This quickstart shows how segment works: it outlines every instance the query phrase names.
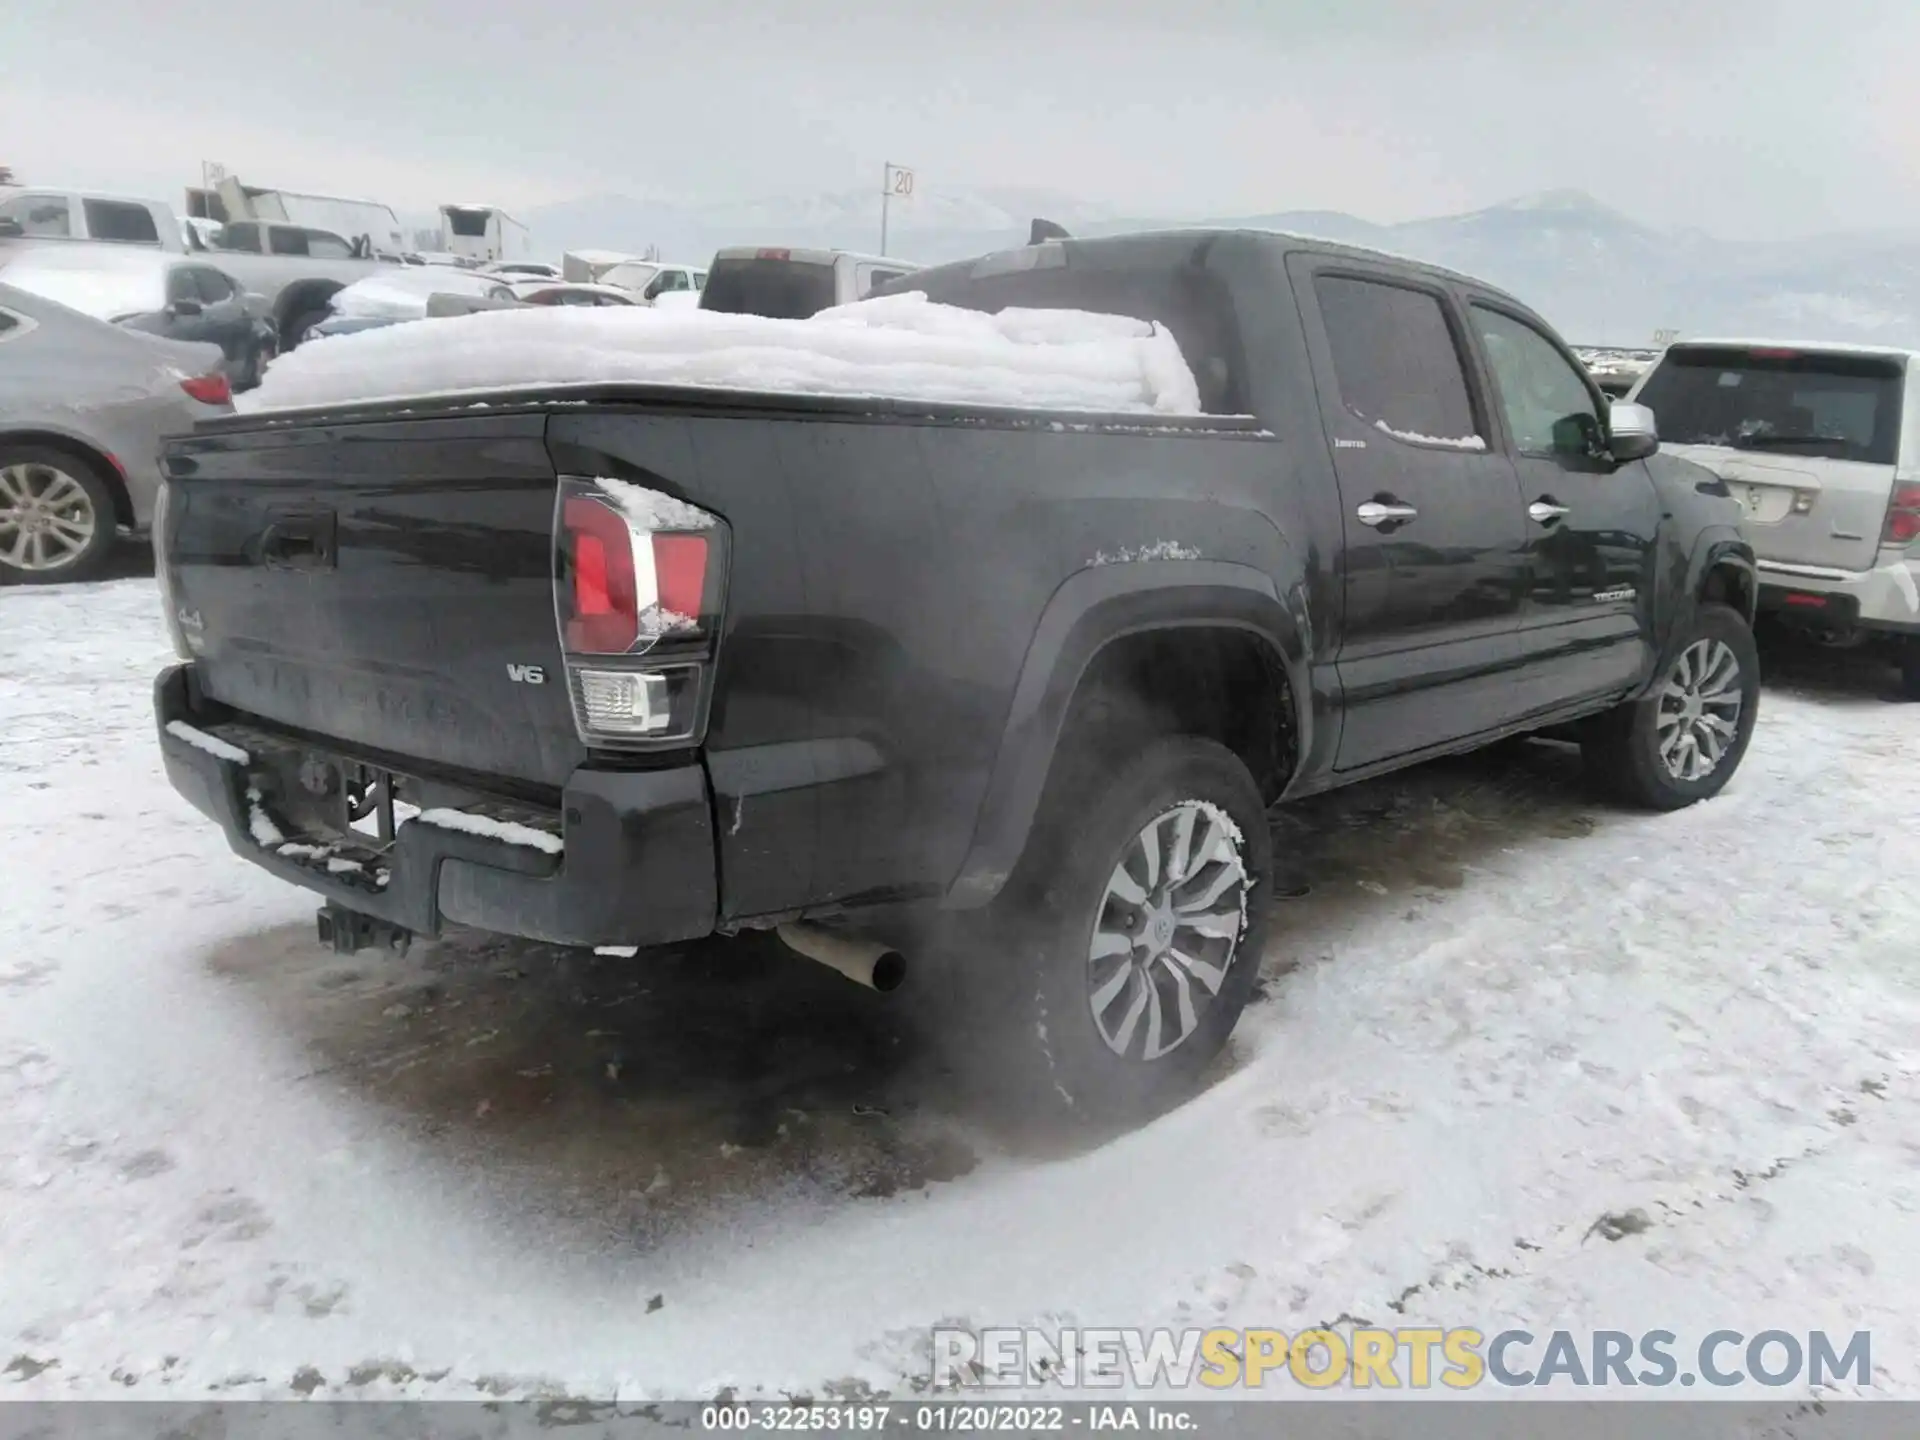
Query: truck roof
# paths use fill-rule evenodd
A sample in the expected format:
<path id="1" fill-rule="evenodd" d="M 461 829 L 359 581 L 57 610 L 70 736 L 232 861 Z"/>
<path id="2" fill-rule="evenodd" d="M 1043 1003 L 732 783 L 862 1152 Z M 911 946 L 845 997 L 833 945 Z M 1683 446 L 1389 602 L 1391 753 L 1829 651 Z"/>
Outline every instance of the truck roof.
<path id="1" fill-rule="evenodd" d="M 44 194 L 70 196 L 78 198 L 155 207 L 171 214 L 172 208 L 167 202 L 148 197 L 55 184 L 39 185 L 16 185 L 0 185 L 0 200 L 16 194 Z"/>
<path id="2" fill-rule="evenodd" d="M 733 246 L 717 250 L 712 258 L 715 264 L 724 259 L 748 259 L 765 258 L 768 251 L 775 251 L 792 261 L 801 263 L 830 264 L 842 257 L 858 263 L 871 263 L 913 270 L 924 268 L 914 262 L 898 257 L 889 257 L 835 249 L 775 246 Z"/>
<path id="3" fill-rule="evenodd" d="M 1235 236 L 1282 242 L 1300 249 L 1376 263 L 1383 261 L 1405 270 L 1503 295 L 1509 293 L 1483 279 L 1430 262 L 1382 249 L 1364 247 L 1293 232 L 1249 227 L 1197 227 L 1160 229 L 1094 237 L 1043 241 L 1040 246 L 1059 245 L 1082 251 L 1109 252 L 1169 250 L 1189 250 L 1208 241 Z M 967 277 L 984 262 L 1039 247 L 1023 245 L 933 267 L 915 267 L 915 283 L 950 277 Z"/>

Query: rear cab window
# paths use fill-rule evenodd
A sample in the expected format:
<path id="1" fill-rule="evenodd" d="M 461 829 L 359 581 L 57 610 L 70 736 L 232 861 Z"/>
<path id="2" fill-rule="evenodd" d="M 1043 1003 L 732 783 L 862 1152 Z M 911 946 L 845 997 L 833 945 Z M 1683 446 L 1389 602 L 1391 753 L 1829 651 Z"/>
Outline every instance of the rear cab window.
<path id="1" fill-rule="evenodd" d="M 1069 309 L 1131 317 L 1161 323 L 1171 332 L 1194 375 L 1204 414 L 1245 415 L 1252 410 L 1245 355 L 1232 297 L 1225 280 L 1202 259 L 1190 256 L 1180 263 L 1061 263 L 1058 258 L 1011 270 L 925 276 L 911 274 L 887 287 L 888 293 L 920 291 L 936 302 L 993 314 L 1008 308 Z M 720 283 L 717 265 L 713 284 Z"/>
<path id="2" fill-rule="evenodd" d="M 144 205 L 126 202 L 86 199 L 82 201 L 88 236 L 95 240 L 124 243 L 160 244 L 160 237 L 152 211 Z"/>
<path id="3" fill-rule="evenodd" d="M 837 303 L 833 263 L 794 260 L 775 251 L 755 256 L 717 259 L 710 271 L 700 307 L 706 310 L 781 319 L 807 319 Z"/>
<path id="4" fill-rule="evenodd" d="M 1457 338 L 1442 300 L 1431 292 L 1387 280 L 1325 273 L 1315 276 L 1314 289 L 1331 352 L 1340 401 L 1353 417 L 1403 443 L 1470 451 L 1485 451 L 1487 444 L 1476 415 Z"/>
<path id="5" fill-rule="evenodd" d="M 1677 346 L 1669 349 L 1643 383 L 1636 400 L 1653 410 L 1662 442 L 1737 448 L 1882 465 L 1894 465 L 1898 453 L 1906 363 L 1903 356 L 1820 351 L 1768 346 Z"/>

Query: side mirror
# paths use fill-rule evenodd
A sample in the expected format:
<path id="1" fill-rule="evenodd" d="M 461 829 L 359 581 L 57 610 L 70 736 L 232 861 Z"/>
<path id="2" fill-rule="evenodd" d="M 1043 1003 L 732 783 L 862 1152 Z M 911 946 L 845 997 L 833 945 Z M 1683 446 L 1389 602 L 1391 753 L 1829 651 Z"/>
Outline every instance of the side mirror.
<path id="1" fill-rule="evenodd" d="M 176 318 L 187 318 L 199 316 L 203 313 L 204 308 L 200 300 L 183 298 L 171 302 L 168 307 L 168 313 Z"/>
<path id="2" fill-rule="evenodd" d="M 1655 413 L 1645 405 L 1617 400 L 1610 406 L 1609 429 L 1609 450 L 1616 462 L 1625 463 L 1646 458 L 1656 453 L 1660 447 Z"/>

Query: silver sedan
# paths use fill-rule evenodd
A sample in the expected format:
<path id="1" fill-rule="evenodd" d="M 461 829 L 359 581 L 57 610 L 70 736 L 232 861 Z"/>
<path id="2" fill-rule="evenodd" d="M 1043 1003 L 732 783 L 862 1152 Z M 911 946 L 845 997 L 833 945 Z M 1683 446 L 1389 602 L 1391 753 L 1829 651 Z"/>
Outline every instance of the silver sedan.
<path id="1" fill-rule="evenodd" d="M 170 341 L 117 327 L 0 283 L 0 583 L 53 583 L 86 579 L 106 564 L 118 533 L 146 534 L 160 484 L 159 450 L 165 436 L 189 431 L 198 420 L 232 412 L 231 397 L 217 345 Z"/>

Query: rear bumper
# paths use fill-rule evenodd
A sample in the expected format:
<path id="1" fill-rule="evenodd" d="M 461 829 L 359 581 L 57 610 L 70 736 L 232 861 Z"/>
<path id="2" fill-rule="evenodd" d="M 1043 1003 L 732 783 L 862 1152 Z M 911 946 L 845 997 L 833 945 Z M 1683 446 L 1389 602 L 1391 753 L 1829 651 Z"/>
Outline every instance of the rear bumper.
<path id="1" fill-rule="evenodd" d="M 210 743 L 191 706 L 188 664 L 164 670 L 154 683 L 158 737 L 169 781 L 192 805 L 221 826 L 233 851 L 281 878 L 342 905 L 422 935 L 437 935 L 448 922 L 530 939 L 568 945 L 659 945 L 711 934 L 717 911 L 716 859 L 707 780 L 700 764 L 643 772 L 575 771 L 550 827 L 564 838 L 560 853 L 416 820 L 400 825 L 390 846 L 358 870 L 329 870 L 325 859 L 301 856 L 296 833 L 281 836 L 295 843 L 295 854 L 281 853 L 278 818 L 265 812 L 267 843 L 256 837 L 256 796 L 264 779 L 285 783 L 285 758 L 248 750 L 232 725 Z M 198 741 L 168 729 L 176 720 L 191 728 Z"/>
<path id="2" fill-rule="evenodd" d="M 1920 635 L 1920 562 L 1900 551 L 1884 552 L 1882 562 L 1873 569 L 1858 572 L 1761 560 L 1757 562 L 1761 610 L 1792 616 L 1842 629 L 1859 629 L 1898 634 Z"/>

